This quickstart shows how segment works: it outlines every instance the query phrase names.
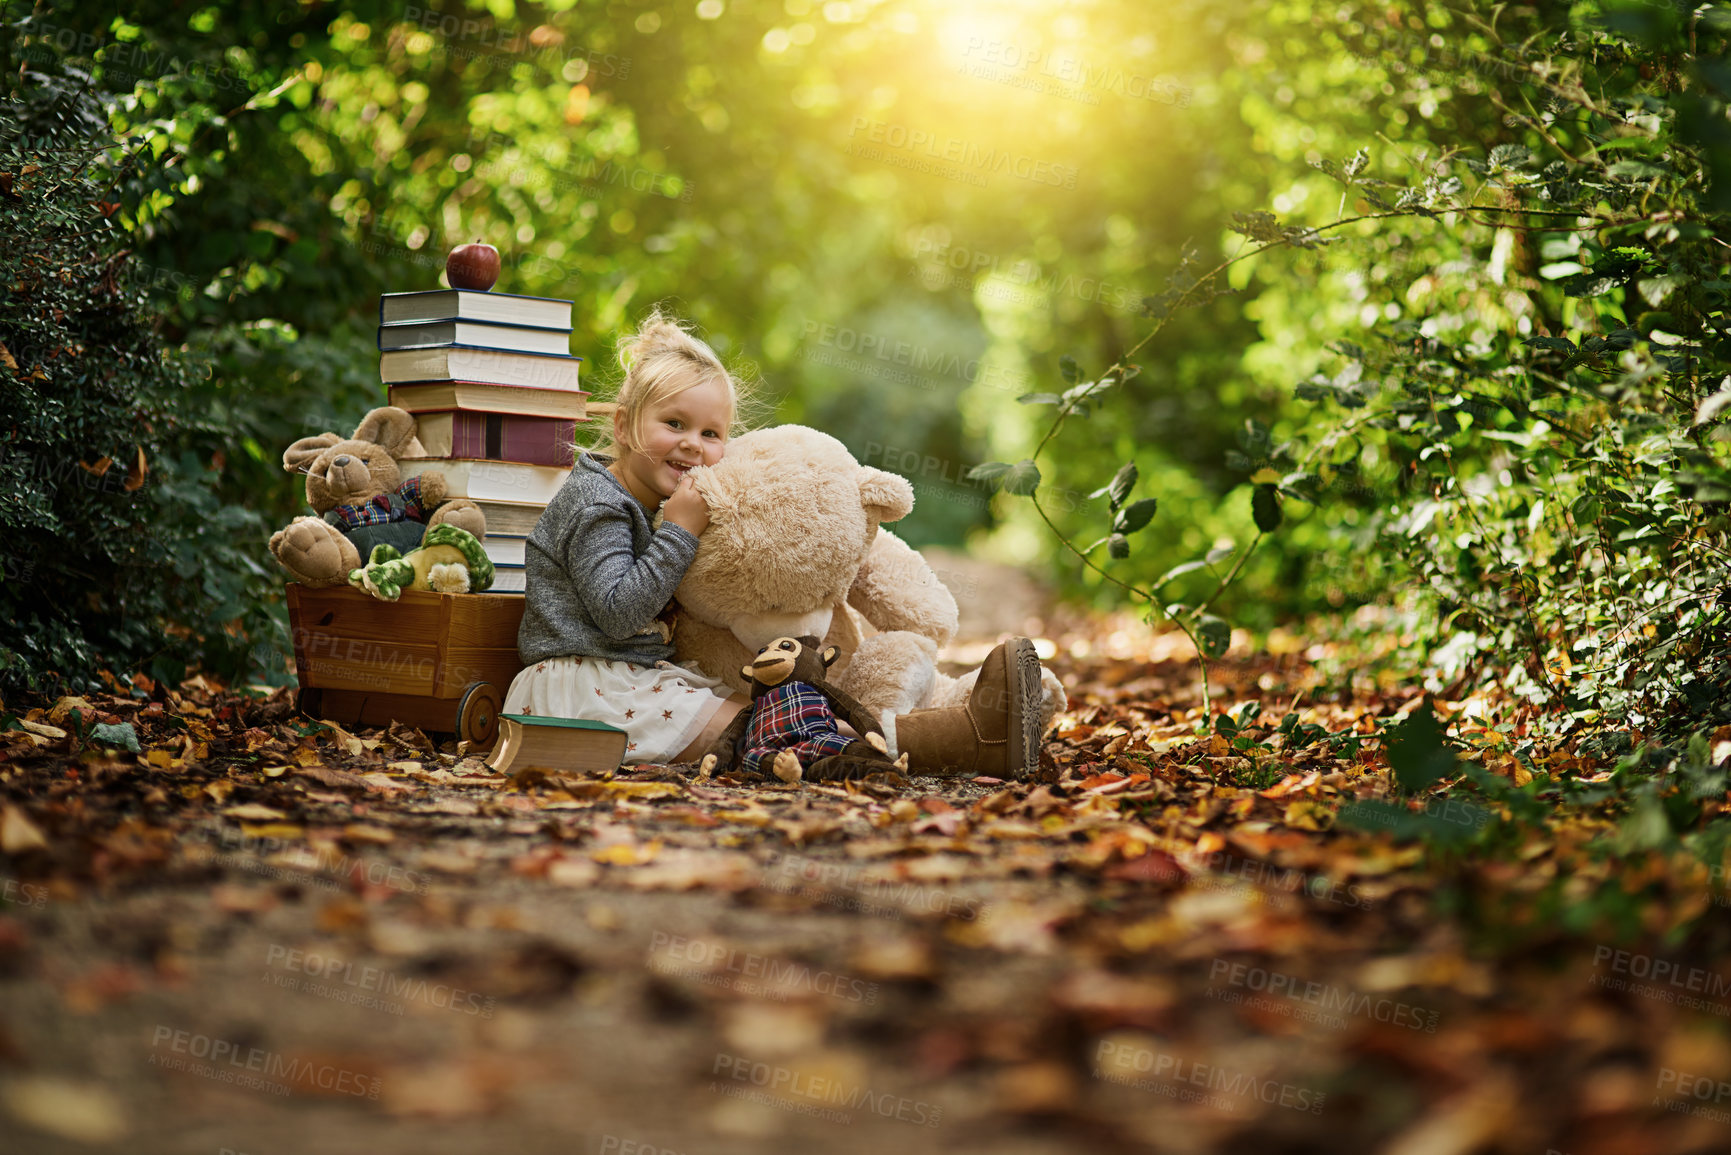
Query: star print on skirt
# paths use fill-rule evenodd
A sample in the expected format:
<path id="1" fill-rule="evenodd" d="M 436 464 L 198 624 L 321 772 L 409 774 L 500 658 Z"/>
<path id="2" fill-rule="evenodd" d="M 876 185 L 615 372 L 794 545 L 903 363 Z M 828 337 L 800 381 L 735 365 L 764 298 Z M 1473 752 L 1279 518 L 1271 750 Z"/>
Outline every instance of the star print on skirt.
<path id="1" fill-rule="evenodd" d="M 725 700 L 725 690 L 714 692 L 720 682 L 662 661 L 653 667 L 575 655 L 546 659 L 517 673 L 506 694 L 502 713 L 578 718 L 606 723 L 628 732 L 627 763 L 668 763 L 694 741 Z"/>

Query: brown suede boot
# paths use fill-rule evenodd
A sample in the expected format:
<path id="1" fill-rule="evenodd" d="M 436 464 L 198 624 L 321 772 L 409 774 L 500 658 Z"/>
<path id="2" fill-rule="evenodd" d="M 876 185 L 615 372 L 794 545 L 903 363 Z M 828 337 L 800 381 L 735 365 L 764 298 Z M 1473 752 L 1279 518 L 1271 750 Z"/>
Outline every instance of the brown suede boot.
<path id="1" fill-rule="evenodd" d="M 908 754 L 911 771 L 930 774 L 983 775 L 1019 780 L 1030 776 L 1038 765 L 1040 742 L 1041 671 L 1032 641 L 1020 636 L 998 646 L 987 656 L 965 706 L 911 711 L 894 718 L 896 750 Z"/>

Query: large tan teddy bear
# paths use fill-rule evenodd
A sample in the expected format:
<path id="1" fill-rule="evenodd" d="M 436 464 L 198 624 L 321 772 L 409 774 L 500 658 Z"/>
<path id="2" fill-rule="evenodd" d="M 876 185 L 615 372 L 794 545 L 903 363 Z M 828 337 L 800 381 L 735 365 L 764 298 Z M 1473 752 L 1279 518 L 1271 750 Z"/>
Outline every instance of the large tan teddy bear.
<path id="1" fill-rule="evenodd" d="M 828 680 L 894 729 L 894 716 L 928 708 L 964 706 L 974 692 L 979 670 L 954 678 L 937 671 L 937 653 L 957 632 L 957 603 L 920 554 L 879 525 L 904 518 L 913 508 L 913 487 L 901 476 L 858 464 L 839 440 L 811 428 L 790 425 L 758 430 L 731 440 L 721 463 L 691 471 L 694 484 L 709 506 L 711 521 L 676 595 L 675 662 L 724 681 L 734 692 L 750 693 L 740 672 L 772 638 L 809 635 L 841 651 Z M 1063 687 L 1049 671 L 1037 670 L 1026 682 L 1038 700 L 1027 724 L 1043 729 L 1065 702 Z M 1024 642 L 1023 663 L 1033 661 L 1031 647 Z"/>
<path id="2" fill-rule="evenodd" d="M 351 439 L 327 432 L 297 440 L 282 455 L 285 472 L 304 474 L 307 500 L 319 517 L 300 516 L 270 538 L 269 549 L 294 580 L 312 588 L 348 584 L 351 573 L 369 560 L 374 545 L 387 544 L 403 555 L 421 546 L 428 530 L 445 523 L 467 531 L 477 539 L 485 536 L 485 515 L 471 500 L 450 498 L 445 476 L 431 470 L 403 482 L 396 459 L 425 456 L 412 413 L 389 406 L 372 409 L 363 417 Z"/>

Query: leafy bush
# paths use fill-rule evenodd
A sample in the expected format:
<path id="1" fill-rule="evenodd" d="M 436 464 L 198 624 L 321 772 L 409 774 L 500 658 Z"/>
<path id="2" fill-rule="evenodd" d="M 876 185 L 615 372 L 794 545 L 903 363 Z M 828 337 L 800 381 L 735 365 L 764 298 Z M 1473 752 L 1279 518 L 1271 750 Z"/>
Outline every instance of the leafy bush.
<path id="1" fill-rule="evenodd" d="M 116 225 L 111 163 L 134 163 L 117 155 L 104 111 L 78 72 L 27 70 L 10 78 L 0 108 L 0 190 L 8 209 L 0 219 L 0 278 L 9 288 L 0 311 L 0 374 L 7 378 L 0 399 L 0 523 L 6 542 L 0 591 L 0 693 L 45 693 L 94 687 L 100 670 L 143 671 L 176 682 L 196 655 L 215 673 L 238 677 L 284 640 L 284 630 L 261 608 L 263 525 L 255 513 L 219 500 L 212 486 L 229 431 L 188 403 L 203 374 L 195 360 L 163 347 L 148 312 L 145 280 Z"/>
<path id="2" fill-rule="evenodd" d="M 1320 570 L 1359 590 L 1374 559 L 1385 600 L 1400 581 L 1416 585 L 1434 609 L 1432 641 L 1467 667 L 1461 686 L 1514 672 L 1510 688 L 1568 721 L 1683 733 L 1705 721 L 1731 721 L 1731 608 L 1723 599 L 1731 547 L 1731 294 L 1731 175 L 1725 172 L 1731 12 L 1712 5 L 1684 18 L 1662 5 L 1614 6 L 1602 11 L 1518 8 L 1493 25 L 1463 26 L 1447 13 L 1355 8 L 1339 23 L 1342 53 L 1438 112 L 1419 141 L 1375 150 L 1368 143 L 1344 161 L 1312 160 L 1340 195 L 1335 218 L 1309 225 L 1284 223 L 1271 211 L 1236 212 L 1230 227 L 1255 247 L 1210 269 L 1190 253 L 1145 307 L 1155 326 L 1097 376 L 1063 360 L 1064 392 L 1027 394 L 1024 403 L 1054 407 L 1050 430 L 1028 461 L 983 467 L 1010 492 L 1034 497 L 1037 512 L 1092 568 L 1189 632 L 1205 657 L 1223 653 L 1229 634 L 1218 603 L 1265 539 L 1296 586 Z M 1269 423 L 1250 420 L 1233 461 L 1246 487 L 1255 537 L 1149 579 L 1127 559 L 1158 493 L 1133 502 L 1134 460 L 1100 491 L 1110 522 L 1098 536 L 1040 506 L 1040 457 L 1072 418 L 1120 411 L 1114 397 L 1138 370 L 1132 358 L 1183 310 L 1215 301 L 1231 265 L 1254 258 L 1263 277 L 1272 248 L 1295 252 L 1293 278 L 1327 245 L 1356 268 L 1370 331 L 1332 342 L 1332 363 L 1297 386 Z M 1299 511 L 1316 554 L 1277 545 Z M 1204 598 L 1168 604 L 1172 590 L 1205 575 Z"/>

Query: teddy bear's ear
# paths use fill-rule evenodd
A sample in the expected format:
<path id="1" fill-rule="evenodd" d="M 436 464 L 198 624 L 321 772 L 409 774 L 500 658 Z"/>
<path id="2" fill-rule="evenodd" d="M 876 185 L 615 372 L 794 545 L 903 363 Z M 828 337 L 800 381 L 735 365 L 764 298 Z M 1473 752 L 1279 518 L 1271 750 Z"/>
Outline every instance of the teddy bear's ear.
<path id="1" fill-rule="evenodd" d="M 839 655 L 839 647 L 833 645 L 824 648 L 821 652 L 820 659 L 826 670 L 836 661 Z"/>
<path id="2" fill-rule="evenodd" d="M 283 453 L 283 467 L 287 473 L 304 473 L 323 451 L 336 444 L 341 440 L 336 434 L 327 432 L 318 435 L 298 439 Z"/>
<path id="3" fill-rule="evenodd" d="M 416 434 L 416 420 L 412 414 L 393 405 L 373 409 L 363 417 L 354 434 L 354 440 L 368 441 L 378 444 L 393 457 L 412 456 L 411 450 L 421 447 Z"/>
<path id="4" fill-rule="evenodd" d="M 913 488 L 905 478 L 873 467 L 860 466 L 857 475 L 862 504 L 868 514 L 880 523 L 898 521 L 912 511 L 914 499 Z"/>

